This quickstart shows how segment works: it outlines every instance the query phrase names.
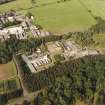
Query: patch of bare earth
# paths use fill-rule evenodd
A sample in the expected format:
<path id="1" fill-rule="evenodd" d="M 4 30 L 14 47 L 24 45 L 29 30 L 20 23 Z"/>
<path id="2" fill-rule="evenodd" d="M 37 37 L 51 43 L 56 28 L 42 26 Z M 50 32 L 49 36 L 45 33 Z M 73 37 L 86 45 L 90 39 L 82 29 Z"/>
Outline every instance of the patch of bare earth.
<path id="1" fill-rule="evenodd" d="M 9 73 L 7 64 L 1 64 L 0 67 L 0 80 L 3 80 L 8 79 L 9 75 L 8 76 Z"/>

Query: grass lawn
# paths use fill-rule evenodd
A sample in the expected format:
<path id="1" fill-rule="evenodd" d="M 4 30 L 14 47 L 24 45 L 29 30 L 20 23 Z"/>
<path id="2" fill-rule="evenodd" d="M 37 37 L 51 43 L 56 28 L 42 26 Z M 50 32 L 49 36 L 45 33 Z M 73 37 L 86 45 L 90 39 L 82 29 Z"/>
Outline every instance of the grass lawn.
<path id="1" fill-rule="evenodd" d="M 73 0 L 65 2 L 60 3 L 56 3 L 57 0 L 36 0 L 36 6 L 38 6 L 31 9 L 29 10 L 35 15 L 37 23 L 41 25 L 43 27 L 49 31 L 56 33 L 63 33 L 71 31 L 76 31 L 86 29 L 92 25 L 95 24 L 96 21 L 93 18 L 88 12 L 80 3 L 78 0 Z M 47 4 L 48 5 L 43 5 L 43 4 Z"/>
<path id="2" fill-rule="evenodd" d="M 83 103 L 85 102 L 82 102 L 78 100 L 77 99 L 76 105 L 87 105 L 85 104 Z"/>
<path id="3" fill-rule="evenodd" d="M 39 6 L 40 6 L 44 4 L 52 4 L 60 0 L 36 0 L 36 4 L 34 5 Z"/>
<path id="4" fill-rule="evenodd" d="M 96 23 L 96 22 L 90 14 L 79 1 L 80 0 L 72 0 L 65 2 L 58 3 L 56 2 L 60 0 L 36 0 L 36 2 L 33 6 L 33 8 L 30 7 L 32 7 L 31 0 L 18 0 L 11 2 L 1 5 L 0 6 L 0 12 L 8 11 L 12 9 L 12 10 L 16 10 L 21 13 L 25 13 L 26 15 L 27 11 L 28 11 L 32 12 L 35 17 L 35 21 L 40 25 L 47 30 L 52 32 L 55 33 L 60 34 L 72 31 L 75 31 L 87 29 L 87 28 Z"/>
<path id="5" fill-rule="evenodd" d="M 98 35 L 94 35 L 94 37 L 93 37 L 96 44 L 97 48 L 104 49 L 105 49 L 105 34 L 96 34 Z"/>
<path id="6" fill-rule="evenodd" d="M 92 14 L 95 16 L 99 16 L 103 18 L 104 20 L 105 18 L 105 0 L 79 0 L 83 2 L 86 7 L 90 10 L 91 10 Z"/>
<path id="7" fill-rule="evenodd" d="M 12 9 L 13 10 L 19 10 L 17 11 L 22 10 L 24 10 L 30 8 L 32 6 L 31 1 L 32 0 L 18 0 L 14 1 L 0 5 L 0 12 L 3 12 L 8 11 Z"/>
<path id="8" fill-rule="evenodd" d="M 13 91 L 21 88 L 20 82 L 17 76 L 17 72 L 16 67 L 13 61 L 10 62 L 6 64 L 0 64 L 0 94 L 3 94 L 9 92 L 9 93 Z M 9 84 L 12 86 L 9 87 L 8 83 L 11 83 L 7 81 L 12 81 L 10 82 L 14 84 Z M 13 86 L 14 85 L 14 87 L 10 87 Z"/>
<path id="9" fill-rule="evenodd" d="M 17 75 L 16 70 L 15 63 L 14 65 L 13 61 L 10 62 L 6 64 L 0 64 L 0 80 L 5 80 L 16 76 Z"/>
<path id="10" fill-rule="evenodd" d="M 0 81 L 0 94 L 10 93 L 21 88 L 21 86 L 18 78 L 14 77 L 16 78 L 13 78 L 5 80 Z"/>

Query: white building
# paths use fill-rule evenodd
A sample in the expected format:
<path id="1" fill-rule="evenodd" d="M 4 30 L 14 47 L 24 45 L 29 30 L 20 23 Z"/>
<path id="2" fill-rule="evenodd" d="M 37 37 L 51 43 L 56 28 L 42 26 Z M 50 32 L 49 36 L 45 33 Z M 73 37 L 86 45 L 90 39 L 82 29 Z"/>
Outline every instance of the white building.
<path id="1" fill-rule="evenodd" d="M 40 37 L 49 36 L 51 34 L 48 32 L 40 29 L 39 30 L 36 26 L 32 25 L 30 27 L 31 34 L 32 32 L 33 37 Z"/>
<path id="2" fill-rule="evenodd" d="M 27 38 L 27 34 L 26 36 L 24 29 L 20 26 L 19 27 L 5 28 L 2 30 L 0 30 L 0 38 L 1 40 L 5 40 L 11 37 L 9 36 L 11 35 L 16 35 L 16 38 L 19 39 L 26 39 Z"/>
<path id="3" fill-rule="evenodd" d="M 50 63 L 50 58 L 49 60 L 48 55 L 43 55 L 37 56 L 39 55 L 35 54 L 28 56 L 23 54 L 22 57 L 23 60 L 25 61 L 32 73 L 40 72 L 40 68 L 39 70 L 40 67 L 49 63 Z"/>

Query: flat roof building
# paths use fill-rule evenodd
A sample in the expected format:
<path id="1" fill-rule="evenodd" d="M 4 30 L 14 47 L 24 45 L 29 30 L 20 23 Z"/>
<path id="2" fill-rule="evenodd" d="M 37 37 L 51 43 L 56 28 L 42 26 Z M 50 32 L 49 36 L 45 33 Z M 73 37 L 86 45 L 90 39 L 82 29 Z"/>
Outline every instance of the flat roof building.
<path id="1" fill-rule="evenodd" d="M 28 55 L 23 54 L 22 57 L 22 58 L 26 64 L 27 64 L 29 68 L 32 73 L 40 72 L 42 70 L 39 69 L 40 67 L 50 63 L 50 59 L 49 59 L 48 55 L 38 55 L 35 53 L 33 54 L 28 56 Z"/>
<path id="2" fill-rule="evenodd" d="M 20 26 L 18 27 L 5 28 L 2 30 L 0 30 L 0 38 L 1 40 L 5 40 L 11 37 L 9 36 L 11 35 L 16 35 L 16 38 L 19 39 L 26 39 L 27 38 L 27 34 L 26 36 L 24 29 Z"/>

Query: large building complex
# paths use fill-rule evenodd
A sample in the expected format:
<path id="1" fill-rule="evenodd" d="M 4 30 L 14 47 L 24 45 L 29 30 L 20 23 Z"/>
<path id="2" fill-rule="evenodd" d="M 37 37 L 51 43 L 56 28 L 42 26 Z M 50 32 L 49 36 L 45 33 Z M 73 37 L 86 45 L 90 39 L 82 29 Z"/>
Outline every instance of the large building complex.
<path id="1" fill-rule="evenodd" d="M 43 37 L 51 35 L 49 32 L 43 30 L 32 24 L 33 15 L 32 18 L 29 18 L 29 17 L 18 14 L 14 11 L 11 11 L 11 12 L 0 14 L 0 40 L 4 41 L 5 40 L 9 38 L 10 38 L 11 35 L 15 35 L 17 39 L 21 40 L 23 39 L 27 39 L 28 33 L 27 35 L 28 31 L 31 35 L 29 36 L 34 37 L 38 37 L 36 38 L 40 37 Z"/>
<path id="2" fill-rule="evenodd" d="M 33 54 L 28 56 L 28 55 L 23 54 L 22 57 L 25 62 L 28 66 L 31 72 L 34 73 L 42 71 L 39 69 L 40 67 L 50 63 L 51 61 L 47 54 L 46 55 L 40 54 L 42 55 L 39 55 L 35 53 Z"/>

